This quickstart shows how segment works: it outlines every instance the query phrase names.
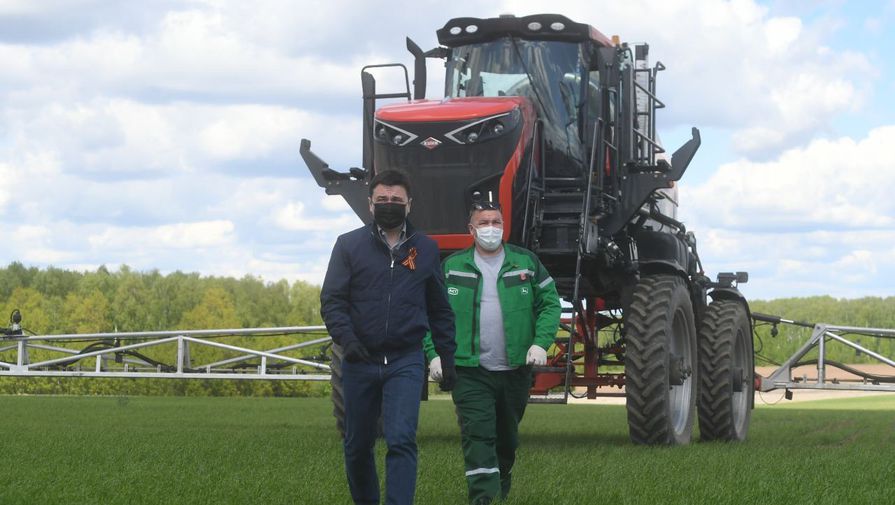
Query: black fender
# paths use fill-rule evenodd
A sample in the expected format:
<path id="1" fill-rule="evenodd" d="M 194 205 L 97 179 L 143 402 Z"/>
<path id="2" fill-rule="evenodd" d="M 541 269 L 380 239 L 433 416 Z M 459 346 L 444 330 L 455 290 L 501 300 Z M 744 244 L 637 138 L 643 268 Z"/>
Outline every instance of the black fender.
<path id="1" fill-rule="evenodd" d="M 641 273 L 653 274 L 658 273 L 671 273 L 680 275 L 685 278 L 689 278 L 690 270 L 690 254 L 686 244 L 677 236 L 670 233 L 642 229 L 633 234 L 637 245 L 638 263 Z"/>
<path id="2" fill-rule="evenodd" d="M 716 287 L 707 294 L 714 300 L 733 300 L 740 301 L 745 307 L 750 320 L 751 322 L 752 317 L 747 300 L 743 294 L 735 287 Z"/>
<path id="3" fill-rule="evenodd" d="M 754 320 L 748 303 L 744 295 L 735 287 L 716 287 L 708 293 L 708 296 L 712 298 L 712 300 L 733 300 L 742 303 L 746 311 L 750 326 L 750 330 L 754 333 Z"/>

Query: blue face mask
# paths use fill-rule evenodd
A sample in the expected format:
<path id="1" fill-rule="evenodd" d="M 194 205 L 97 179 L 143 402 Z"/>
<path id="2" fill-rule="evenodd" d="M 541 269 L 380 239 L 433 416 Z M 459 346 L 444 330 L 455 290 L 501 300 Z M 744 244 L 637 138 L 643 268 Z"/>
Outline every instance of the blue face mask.
<path id="1" fill-rule="evenodd" d="M 484 226 L 475 229 L 475 239 L 477 244 L 483 249 L 490 252 L 498 249 L 502 242 L 503 229 L 492 226 Z"/>

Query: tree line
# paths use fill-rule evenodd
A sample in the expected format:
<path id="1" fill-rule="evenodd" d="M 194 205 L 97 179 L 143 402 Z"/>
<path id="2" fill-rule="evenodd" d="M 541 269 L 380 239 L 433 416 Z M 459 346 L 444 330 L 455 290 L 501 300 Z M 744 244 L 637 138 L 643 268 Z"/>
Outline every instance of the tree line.
<path id="1" fill-rule="evenodd" d="M 320 325 L 319 286 L 301 281 L 268 282 L 248 275 L 238 279 L 177 272 L 162 275 L 159 271 L 138 272 L 126 266 L 113 270 L 103 267 L 87 272 L 70 271 L 52 267 L 40 269 L 15 262 L 0 270 L 0 311 L 0 317 L 5 317 L 17 308 L 23 316 L 22 326 L 34 334 L 88 333 Z M 327 393 L 325 385 L 315 385 L 305 381 L 233 381 L 223 380 L 18 378 L 2 377 L 0 381 L 0 393 L 124 394 L 171 395 L 237 395 L 300 396 Z M 750 301 L 751 311 L 782 316 L 787 319 L 862 327 L 895 328 L 895 297 L 867 297 L 849 300 L 817 295 L 813 297 Z M 770 325 L 756 325 L 756 365 L 782 362 L 798 349 L 811 334 L 811 329 L 780 325 L 778 335 L 772 337 Z M 870 357 L 838 344 L 828 345 L 828 359 L 845 363 L 877 362 Z M 857 337 L 859 344 L 889 357 L 895 355 L 895 339 L 876 339 Z M 198 360 L 213 360 L 224 355 L 224 350 L 196 349 L 193 356 Z M 269 337 L 269 347 L 286 344 L 285 337 Z M 145 353 L 159 359 L 168 350 L 160 349 Z M 239 345 L 245 337 L 229 337 L 223 341 Z M 0 360 L 7 361 L 11 357 L 0 352 Z"/>
<path id="2" fill-rule="evenodd" d="M 786 319 L 814 324 L 823 323 L 834 325 L 872 328 L 895 329 L 895 297 L 865 297 L 853 299 L 839 299 L 827 296 L 750 301 L 750 311 L 780 316 Z M 786 360 L 810 338 L 813 329 L 788 325 L 778 325 L 778 335 L 772 336 L 771 325 L 758 323 L 756 327 L 755 349 L 757 366 L 775 364 Z M 876 359 L 837 342 L 830 342 L 826 348 L 826 359 L 848 364 L 879 363 Z M 877 338 L 853 335 L 850 340 L 891 359 L 895 356 L 895 338 Z M 816 359 L 818 351 L 814 350 L 804 359 Z"/>
<path id="3" fill-rule="evenodd" d="M 101 265 L 96 271 L 78 272 L 51 267 L 40 269 L 15 262 L 0 270 L 0 316 L 5 318 L 17 309 L 22 315 L 21 325 L 27 334 L 44 335 L 56 334 L 269 327 L 321 325 L 319 287 L 303 281 L 267 282 L 249 275 L 241 278 L 202 276 L 197 273 L 174 272 L 164 275 L 157 271 L 139 272 L 125 266 L 113 271 Z M 41 393 L 74 394 L 93 394 L 302 396 L 326 393 L 321 386 L 315 386 L 305 381 L 252 381 L 220 380 L 23 378 L 1 377 L 0 393 L 24 394 Z M 210 362 L 227 356 L 224 350 L 196 346 L 191 353 L 197 362 Z M 261 346 L 271 348 L 295 342 L 295 337 L 266 337 Z M 171 355 L 170 348 L 162 347 L 144 351 L 146 356 L 160 361 Z M 32 362 L 61 356 L 38 350 L 30 352 Z M 246 337 L 225 337 L 219 342 L 250 346 Z M 0 354 L 1 361 L 11 360 L 12 350 Z M 8 318 L 0 326 L 9 326 Z"/>

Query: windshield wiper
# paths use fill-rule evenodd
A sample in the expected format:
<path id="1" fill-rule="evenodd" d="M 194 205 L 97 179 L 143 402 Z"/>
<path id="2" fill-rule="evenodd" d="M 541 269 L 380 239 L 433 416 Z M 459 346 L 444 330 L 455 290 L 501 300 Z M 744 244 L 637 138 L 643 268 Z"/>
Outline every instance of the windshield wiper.
<path id="1" fill-rule="evenodd" d="M 531 85 L 531 87 L 540 106 L 542 112 L 546 115 L 548 111 L 543 102 L 538 91 L 536 84 L 520 51 L 516 39 L 510 35 L 510 39 L 516 54 Z"/>

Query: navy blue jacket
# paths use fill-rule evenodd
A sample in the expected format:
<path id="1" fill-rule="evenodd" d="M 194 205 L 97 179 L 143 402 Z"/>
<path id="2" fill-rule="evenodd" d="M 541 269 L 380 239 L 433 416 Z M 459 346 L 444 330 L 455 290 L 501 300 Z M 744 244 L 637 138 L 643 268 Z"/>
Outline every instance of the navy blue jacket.
<path id="1" fill-rule="evenodd" d="M 437 245 L 430 237 L 415 232 L 408 221 L 406 225 L 406 239 L 392 252 L 373 223 L 339 236 L 334 247 L 321 291 L 321 313 L 327 328 L 335 343 L 343 346 L 352 340 L 359 340 L 371 354 L 379 358 L 420 350 L 427 331 L 431 330 L 434 346 L 444 366 L 453 365 L 456 346 L 454 336 L 454 316 L 447 298 Z M 408 258 L 414 255 L 411 268 Z"/>

